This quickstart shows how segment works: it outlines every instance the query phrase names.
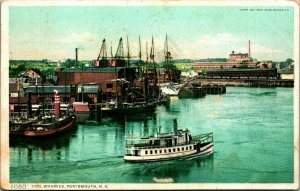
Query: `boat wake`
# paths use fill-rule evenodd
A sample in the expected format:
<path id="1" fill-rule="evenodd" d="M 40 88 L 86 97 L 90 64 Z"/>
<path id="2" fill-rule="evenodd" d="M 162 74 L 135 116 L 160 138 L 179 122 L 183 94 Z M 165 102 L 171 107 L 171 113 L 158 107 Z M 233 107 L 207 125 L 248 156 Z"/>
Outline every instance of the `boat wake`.
<path id="1" fill-rule="evenodd" d="M 174 182 L 174 179 L 172 178 L 158 178 L 154 177 L 152 180 L 157 183 L 170 183 Z"/>

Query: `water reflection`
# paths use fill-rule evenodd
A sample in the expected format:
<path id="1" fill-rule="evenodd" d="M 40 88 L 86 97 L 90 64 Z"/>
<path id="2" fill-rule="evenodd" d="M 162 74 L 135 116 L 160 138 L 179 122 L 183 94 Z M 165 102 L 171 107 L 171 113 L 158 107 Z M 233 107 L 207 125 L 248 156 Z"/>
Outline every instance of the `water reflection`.
<path id="1" fill-rule="evenodd" d="M 201 171 L 205 171 L 213 167 L 214 160 L 214 156 L 210 155 L 209 157 L 203 158 L 184 159 L 180 160 L 175 160 L 159 162 L 150 163 L 140 164 L 133 164 L 131 165 L 132 169 L 129 172 L 128 176 L 139 177 L 140 177 L 142 182 L 153 182 L 153 177 L 160 179 L 171 178 L 173 179 L 175 183 L 180 181 L 182 179 L 186 179 L 186 177 L 188 177 L 192 176 L 191 173 L 200 173 Z M 195 172 L 192 171 L 194 170 Z"/>
<path id="2" fill-rule="evenodd" d="M 69 153 L 69 148 L 71 143 L 73 139 L 77 137 L 77 125 L 75 125 L 74 128 L 64 134 L 57 137 L 30 138 L 28 137 L 11 137 L 9 142 L 10 148 L 11 153 L 16 155 L 19 163 L 22 163 L 23 160 L 26 159 L 27 163 L 30 163 L 38 161 L 45 161 L 50 157 L 55 156 L 55 160 L 61 160 L 63 156 L 62 157 L 62 153 L 64 153 L 64 157 L 68 159 Z M 11 157 L 16 158 L 15 155 Z M 51 156 L 49 154 L 51 151 Z"/>

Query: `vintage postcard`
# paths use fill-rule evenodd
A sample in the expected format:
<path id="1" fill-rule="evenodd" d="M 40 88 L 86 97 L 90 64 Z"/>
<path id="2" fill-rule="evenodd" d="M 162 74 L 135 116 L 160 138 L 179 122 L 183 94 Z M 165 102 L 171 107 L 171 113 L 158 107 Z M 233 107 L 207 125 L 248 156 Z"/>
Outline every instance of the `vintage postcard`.
<path id="1" fill-rule="evenodd" d="M 299 1 L 194 1 L 190 0 L 150 1 L 139 0 L 119 1 L 69 1 L 65 0 L 37 1 L 3 0 L 1 4 L 1 181 L 1 189 L 12 190 L 159 190 L 173 189 L 178 190 L 239 189 L 299 189 Z"/>

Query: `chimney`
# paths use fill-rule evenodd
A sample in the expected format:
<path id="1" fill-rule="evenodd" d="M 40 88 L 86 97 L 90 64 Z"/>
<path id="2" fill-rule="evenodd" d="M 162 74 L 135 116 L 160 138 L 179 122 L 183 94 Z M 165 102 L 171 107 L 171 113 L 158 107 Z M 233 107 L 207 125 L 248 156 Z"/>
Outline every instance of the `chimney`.
<path id="1" fill-rule="evenodd" d="M 60 116 L 60 96 L 57 90 L 54 90 L 55 93 L 54 96 L 55 112 L 55 115 L 58 119 Z"/>
<path id="2" fill-rule="evenodd" d="M 175 117 L 173 120 L 173 127 L 175 135 L 177 135 L 178 129 L 177 119 Z"/>
<path id="3" fill-rule="evenodd" d="M 32 116 L 32 108 L 31 97 L 31 93 L 29 90 L 27 93 L 27 118 L 31 118 Z"/>
<path id="4" fill-rule="evenodd" d="M 248 42 L 248 53 L 249 59 L 251 57 L 250 50 L 250 39 Z"/>

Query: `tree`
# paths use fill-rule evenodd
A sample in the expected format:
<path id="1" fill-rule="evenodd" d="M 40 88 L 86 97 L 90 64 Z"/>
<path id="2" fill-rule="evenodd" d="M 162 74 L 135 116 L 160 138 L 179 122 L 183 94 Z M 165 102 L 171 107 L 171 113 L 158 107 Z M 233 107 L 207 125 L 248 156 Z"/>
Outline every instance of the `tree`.
<path id="1" fill-rule="evenodd" d="M 285 61 L 289 66 L 293 61 L 294 63 L 294 60 L 290 58 L 289 58 Z"/>
<path id="2" fill-rule="evenodd" d="M 10 62 L 9 69 L 9 76 L 12 77 L 19 77 L 22 73 L 26 71 L 26 67 L 24 63 L 20 64 L 11 64 Z"/>
<path id="3" fill-rule="evenodd" d="M 63 63 L 63 67 L 68 68 L 74 67 L 75 65 L 75 60 L 69 59 L 68 59 L 64 62 Z"/>

